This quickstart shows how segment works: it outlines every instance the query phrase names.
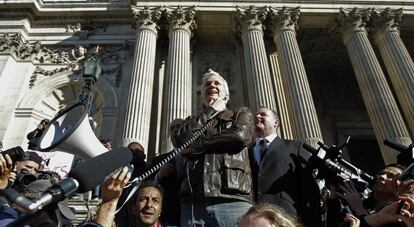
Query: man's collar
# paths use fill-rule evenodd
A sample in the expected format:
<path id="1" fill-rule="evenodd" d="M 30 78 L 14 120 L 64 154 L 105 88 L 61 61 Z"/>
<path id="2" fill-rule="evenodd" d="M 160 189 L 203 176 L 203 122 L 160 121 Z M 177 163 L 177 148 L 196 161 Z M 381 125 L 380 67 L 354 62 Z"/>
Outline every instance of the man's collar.
<path id="1" fill-rule="evenodd" d="M 259 145 L 260 140 L 265 139 L 267 139 L 269 144 L 273 142 L 273 140 L 277 137 L 277 133 L 273 133 L 275 134 L 268 135 L 267 137 L 263 138 L 256 137 L 255 141 L 257 145 L 258 143 Z"/>

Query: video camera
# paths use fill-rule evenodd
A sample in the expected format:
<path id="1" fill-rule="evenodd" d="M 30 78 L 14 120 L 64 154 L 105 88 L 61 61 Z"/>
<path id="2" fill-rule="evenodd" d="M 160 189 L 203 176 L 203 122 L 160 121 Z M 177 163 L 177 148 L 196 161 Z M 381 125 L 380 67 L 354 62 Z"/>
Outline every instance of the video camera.
<path id="1" fill-rule="evenodd" d="M 34 175 L 30 173 L 26 170 L 23 170 L 19 172 L 16 177 L 16 187 L 25 187 L 29 185 L 31 183 L 38 180 L 49 180 L 52 178 L 52 174 L 50 172 L 44 171 L 37 171 Z"/>
<path id="2" fill-rule="evenodd" d="M 303 145 L 304 148 L 312 154 L 311 158 L 309 160 L 309 167 L 319 170 L 319 175 L 334 185 L 337 186 L 346 181 L 352 181 L 357 189 L 360 193 L 364 193 L 368 189 L 369 185 L 373 183 L 374 177 L 370 175 L 343 159 L 341 150 L 349 141 L 350 137 L 347 137 L 346 141 L 340 146 L 333 145 L 329 147 L 321 142 L 317 142 L 320 147 L 316 149 L 305 143 Z"/>
<path id="3" fill-rule="evenodd" d="M 397 163 L 406 167 L 410 165 L 412 163 L 414 163 L 414 143 L 410 144 L 412 145 L 407 146 L 397 143 L 387 139 L 384 140 L 384 145 L 385 145 L 400 152 L 397 156 Z"/>

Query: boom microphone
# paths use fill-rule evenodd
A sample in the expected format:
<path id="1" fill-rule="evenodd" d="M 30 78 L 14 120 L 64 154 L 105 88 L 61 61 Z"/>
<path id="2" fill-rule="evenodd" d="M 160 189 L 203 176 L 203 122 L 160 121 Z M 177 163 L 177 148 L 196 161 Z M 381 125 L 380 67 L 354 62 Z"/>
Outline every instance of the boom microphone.
<path id="1" fill-rule="evenodd" d="M 406 167 L 410 165 L 412 163 L 414 163 L 414 143 L 413 143 L 408 146 L 391 141 L 392 140 L 385 139 L 383 144 L 391 148 L 400 152 L 397 156 L 397 163 Z"/>

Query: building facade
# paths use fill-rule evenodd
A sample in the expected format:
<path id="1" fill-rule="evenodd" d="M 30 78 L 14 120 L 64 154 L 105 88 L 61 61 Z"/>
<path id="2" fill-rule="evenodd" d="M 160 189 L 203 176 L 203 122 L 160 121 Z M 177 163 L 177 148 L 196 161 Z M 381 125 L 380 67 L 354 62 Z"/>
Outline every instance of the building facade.
<path id="1" fill-rule="evenodd" d="M 136 1 L 114 0 L 81 1 L 69 0 L 6 0 L 0 6 L 0 139 L 6 147 L 27 144 L 26 134 L 35 128 L 38 122 L 44 118 L 52 119 L 58 111 L 77 102 L 83 61 L 95 53 L 96 46 L 100 47 L 99 55 L 103 66 L 102 73 L 98 81 L 90 114 L 97 123 L 96 136 L 113 139 L 116 146 L 124 146 L 133 141 L 143 144 L 150 157 L 171 150 L 167 132 L 168 123 L 177 118 L 184 118 L 202 108 L 200 93 L 201 75 L 210 68 L 224 76 L 229 83 L 231 107 L 246 105 L 253 111 L 264 104 L 280 113 L 281 119 L 280 134 L 282 138 L 303 140 L 315 146 L 319 140 L 331 145 L 342 142 L 350 135 L 351 139 L 344 156 L 356 165 L 363 165 L 371 171 L 379 169 L 384 163 L 394 162 L 398 152 L 383 145 L 383 140 L 388 139 L 406 145 L 411 144 L 414 132 L 414 66 L 412 58 L 414 50 L 414 1 L 352 1 L 346 0 L 326 1 Z"/>

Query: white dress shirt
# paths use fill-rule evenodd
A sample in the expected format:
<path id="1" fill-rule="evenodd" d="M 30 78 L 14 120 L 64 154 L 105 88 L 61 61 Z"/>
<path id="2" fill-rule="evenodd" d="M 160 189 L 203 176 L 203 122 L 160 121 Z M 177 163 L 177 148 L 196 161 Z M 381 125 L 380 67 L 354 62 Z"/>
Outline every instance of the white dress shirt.
<path id="1" fill-rule="evenodd" d="M 261 140 L 266 139 L 267 139 L 266 148 L 270 145 L 277 136 L 276 132 L 275 134 L 272 134 L 264 138 L 255 137 L 255 148 L 254 146 L 253 150 L 254 157 L 256 161 L 260 166 L 261 159 L 260 154 L 260 146 L 259 144 Z"/>

